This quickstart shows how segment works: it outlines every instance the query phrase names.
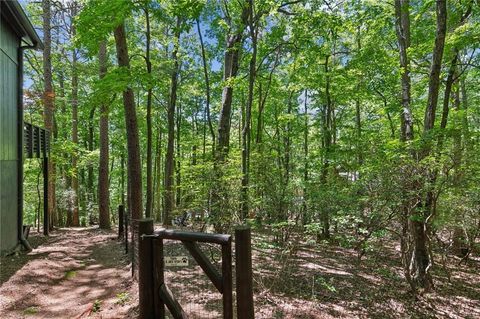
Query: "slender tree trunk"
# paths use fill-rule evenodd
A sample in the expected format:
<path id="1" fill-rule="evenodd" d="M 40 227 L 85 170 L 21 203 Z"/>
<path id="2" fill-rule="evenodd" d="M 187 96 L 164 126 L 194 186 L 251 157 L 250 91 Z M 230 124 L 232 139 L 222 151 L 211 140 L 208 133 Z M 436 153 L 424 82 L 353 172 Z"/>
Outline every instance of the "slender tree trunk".
<path id="1" fill-rule="evenodd" d="M 396 27 L 396 31 L 399 48 L 401 76 L 401 104 L 402 108 L 401 117 L 401 128 L 400 141 L 408 141 L 414 139 L 413 124 L 413 120 L 411 110 L 411 90 L 410 67 L 410 63 L 407 52 L 410 46 L 410 27 L 409 4 L 409 0 L 395 0 Z M 406 279 L 413 288 L 411 275 L 409 271 L 411 248 L 412 246 L 409 237 L 409 223 L 411 200 L 408 195 L 409 188 L 412 188 L 408 184 L 404 186 L 402 190 L 403 195 L 402 212 L 401 220 L 402 224 L 401 249 L 402 255 L 402 262 Z"/>
<path id="2" fill-rule="evenodd" d="M 357 94 L 355 102 L 356 134 L 357 162 L 360 169 L 363 163 L 363 159 L 362 140 L 361 142 L 362 136 L 361 116 L 361 112 L 360 103 L 361 105 L 360 96 L 359 92 L 361 87 L 361 77 L 358 81 L 356 88 Z M 361 51 L 361 32 L 359 26 L 357 29 L 357 49 L 360 54 Z"/>
<path id="3" fill-rule="evenodd" d="M 133 91 L 131 87 L 127 87 L 123 93 L 123 100 L 125 112 L 125 117 L 127 137 L 128 163 L 128 175 L 129 197 L 128 201 L 131 217 L 133 219 L 139 219 L 142 215 L 143 206 L 142 203 L 142 180 L 141 163 L 139 137 L 134 96 Z M 114 30 L 116 46 L 118 65 L 123 68 L 130 69 L 128 50 L 124 25 L 123 23 Z"/>
<path id="4" fill-rule="evenodd" d="M 326 104 L 323 111 L 322 119 L 323 125 L 322 132 L 322 145 L 325 154 L 322 165 L 320 177 L 320 183 L 324 189 L 328 186 L 328 172 L 330 165 L 329 155 L 331 151 L 332 139 L 332 132 L 333 122 L 332 118 L 333 114 L 333 108 L 330 90 L 330 71 L 329 64 L 330 56 L 326 56 L 325 65 L 326 82 L 325 86 Z M 329 208 L 327 205 L 323 205 L 320 213 L 320 217 L 322 225 L 321 236 L 324 239 L 330 239 L 330 223 Z"/>
<path id="5" fill-rule="evenodd" d="M 96 109 L 96 106 L 93 106 L 90 111 L 89 115 L 88 130 L 88 148 L 89 152 L 93 152 L 94 148 L 94 117 Z M 89 164 L 88 169 L 87 192 L 88 196 L 87 196 L 89 203 L 91 203 L 95 202 L 94 187 L 94 169 L 93 165 Z"/>
<path id="6" fill-rule="evenodd" d="M 304 114 L 304 136 L 303 140 L 304 160 L 303 193 L 303 201 L 302 224 L 304 225 L 309 222 L 308 211 L 308 188 L 307 188 L 309 180 L 309 125 L 308 102 L 308 91 L 309 90 L 305 89 Z"/>
<path id="7" fill-rule="evenodd" d="M 411 90 L 410 67 L 410 63 L 407 52 L 410 47 L 410 29 L 409 0 L 395 0 L 396 24 L 396 30 L 399 47 L 400 57 L 401 79 L 401 87 L 402 91 L 401 96 L 401 104 L 402 108 L 401 117 L 401 140 L 405 141 L 414 139 L 413 122 L 413 118 L 411 110 Z"/>
<path id="8" fill-rule="evenodd" d="M 254 21 L 254 0 L 248 0 L 249 12 L 249 22 L 250 36 L 252 43 L 252 54 L 249 65 L 249 76 L 248 95 L 245 113 L 245 119 L 242 131 L 242 178 L 241 182 L 242 186 L 241 191 L 241 219 L 244 220 L 248 217 L 249 205 L 249 198 L 248 194 L 249 182 L 249 168 L 250 156 L 251 114 L 254 96 L 254 88 L 256 76 L 257 43 L 258 28 Z"/>
<path id="9" fill-rule="evenodd" d="M 147 130 L 147 160 L 146 193 L 146 206 L 145 215 L 147 218 L 151 217 L 152 212 L 153 200 L 152 175 L 152 108 L 152 99 L 153 89 L 149 83 L 147 93 L 147 112 L 146 116 Z M 147 72 L 150 76 L 152 72 L 152 66 L 150 58 L 150 44 L 151 40 L 150 23 L 150 17 L 148 9 L 145 9 L 146 29 L 146 53 L 145 57 L 147 69 Z"/>
<path id="10" fill-rule="evenodd" d="M 197 25 L 197 29 L 201 46 L 202 58 L 203 68 L 205 81 L 206 97 L 206 105 L 205 107 L 207 120 L 210 133 L 212 141 L 212 154 L 215 154 L 215 134 L 211 118 L 210 103 L 210 85 L 208 71 L 207 61 L 204 44 L 201 30 L 198 18 L 196 22 Z"/>
<path id="11" fill-rule="evenodd" d="M 125 176 L 125 160 L 124 153 L 122 150 L 120 157 L 121 155 L 121 182 L 120 180 L 121 186 L 121 196 L 120 200 L 121 204 L 125 207 L 126 202 L 125 199 Z"/>
<path id="12" fill-rule="evenodd" d="M 71 101 L 72 107 L 72 142 L 75 146 L 72 156 L 72 180 L 71 186 L 74 194 L 72 212 L 72 224 L 68 226 L 74 226 L 78 227 L 80 225 L 79 218 L 79 190 L 78 169 L 77 165 L 78 159 L 78 81 L 77 58 L 77 52 L 75 48 L 72 51 L 72 97 Z M 71 38 L 73 39 L 76 35 L 76 26 L 72 22 L 71 29 Z M 76 5 L 74 1 L 72 4 L 71 15 L 72 18 L 76 16 Z"/>
<path id="13" fill-rule="evenodd" d="M 214 223 L 215 228 L 218 232 L 222 231 L 223 225 L 229 218 L 221 218 L 220 211 L 225 214 L 227 213 L 223 207 L 227 201 L 226 198 L 226 193 L 222 184 L 223 176 L 222 167 L 229 153 L 231 120 L 233 95 L 233 87 L 232 83 L 237 75 L 239 66 L 239 59 L 240 49 L 242 41 L 243 29 L 248 23 L 249 6 L 244 3 L 241 17 L 242 25 L 234 32 L 232 32 L 232 23 L 229 19 L 228 22 L 230 29 L 226 36 L 226 47 L 224 55 L 224 69 L 223 80 L 225 84 L 222 94 L 222 100 L 218 124 L 217 145 L 215 149 L 214 167 L 216 184 L 215 189 L 212 191 L 211 204 L 212 211 L 210 216 Z"/>
<path id="14" fill-rule="evenodd" d="M 45 128 L 51 132 L 51 138 L 55 137 L 54 126 L 54 118 L 55 106 L 54 98 L 55 96 L 53 88 L 52 74 L 51 53 L 51 5 L 50 0 L 42 0 L 43 18 L 43 33 L 44 37 L 43 41 L 44 45 L 43 56 L 44 91 L 43 97 L 44 107 L 44 122 Z M 56 195 L 55 191 L 56 175 L 56 166 L 53 158 L 49 158 L 48 165 L 49 176 L 48 177 L 48 206 L 50 210 L 48 213 L 50 217 L 49 220 L 53 221 L 56 209 Z M 53 228 L 52 223 L 48 227 Z"/>
<path id="15" fill-rule="evenodd" d="M 109 134 L 108 130 L 109 124 L 109 108 L 107 103 L 104 100 L 100 107 L 100 158 L 99 162 L 98 185 L 99 215 L 99 226 L 103 229 L 110 229 L 109 196 L 110 198 L 109 189 Z M 101 41 L 98 55 L 99 67 L 99 74 L 100 80 L 104 78 L 107 71 L 107 54 L 106 41 Z"/>
<path id="16" fill-rule="evenodd" d="M 155 190 L 154 194 L 155 202 L 154 208 L 155 214 L 155 218 L 157 221 L 161 221 L 161 214 L 162 208 L 161 201 L 161 197 L 162 173 L 161 175 L 162 169 L 162 165 L 161 161 L 162 155 L 162 132 L 161 127 L 158 131 L 158 138 L 156 139 L 157 143 L 156 147 L 155 168 L 155 181 L 154 186 Z"/>
<path id="17" fill-rule="evenodd" d="M 413 226 L 410 231 L 413 239 L 414 247 L 409 269 L 415 287 L 427 291 L 433 288 L 433 280 L 430 273 L 430 270 L 433 264 L 433 257 L 429 251 L 429 239 L 428 234 L 431 220 L 435 211 L 435 195 L 433 190 L 428 190 L 423 207 L 419 207 L 423 210 L 423 216 L 422 220 L 411 218 L 411 223 Z M 437 27 L 429 80 L 429 86 L 427 106 L 425 112 L 423 132 L 423 136 L 429 139 L 429 132 L 434 128 L 436 111 L 437 107 L 440 83 L 440 76 L 445 42 L 447 23 L 447 11 L 446 0 L 436 0 L 436 10 L 437 16 L 436 21 Z M 421 150 L 420 158 L 429 155 L 431 147 L 427 141 L 425 149 Z M 430 179 L 431 186 L 435 184 L 436 176 L 435 172 L 429 172 L 427 179 Z"/>
<path id="18" fill-rule="evenodd" d="M 434 128 L 436 111 L 438 99 L 440 84 L 440 75 L 445 42 L 447 22 L 447 11 L 446 0 L 436 0 L 437 25 L 434 49 L 433 51 L 432 62 L 430 70 L 428 97 L 427 106 L 425 111 L 424 124 L 424 135 Z"/>
<path id="19" fill-rule="evenodd" d="M 223 162 L 228 153 L 229 148 L 230 136 L 231 112 L 233 93 L 233 87 L 230 83 L 237 74 L 239 61 L 239 47 L 242 38 L 240 34 L 236 34 L 227 36 L 227 46 L 224 58 L 225 59 L 224 66 L 224 81 L 228 84 L 223 88 L 222 103 L 218 127 L 218 140 L 216 150 L 217 163 Z"/>
<path id="20" fill-rule="evenodd" d="M 180 29 L 181 21 L 180 17 L 177 17 L 174 48 L 172 52 L 172 56 L 173 66 L 171 74 L 171 80 L 170 95 L 168 107 L 167 118 L 168 131 L 167 148 L 165 160 L 165 177 L 164 204 L 165 206 L 163 220 L 164 225 L 170 225 L 171 223 L 172 214 L 175 202 L 174 201 L 174 159 L 175 129 L 175 115 L 177 96 L 178 75 L 179 71 L 178 53 L 180 36 Z"/>
<path id="21" fill-rule="evenodd" d="M 464 85 L 464 77 L 459 82 L 458 78 L 459 76 L 456 71 L 456 64 L 459 57 L 459 51 L 455 49 L 455 55 L 450 68 L 446 84 L 446 91 L 448 85 L 451 92 L 454 82 L 457 84 L 454 93 L 453 91 L 454 110 L 458 112 L 462 110 L 462 105 L 461 100 L 463 100 L 464 112 L 461 119 L 455 118 L 453 125 L 454 129 L 452 133 L 453 137 L 453 160 L 454 168 L 453 187 L 459 189 L 462 187 L 463 175 L 462 169 L 463 155 L 463 140 L 468 140 L 468 126 L 466 112 L 466 97 Z M 469 250 L 467 240 L 464 229 L 461 224 L 464 218 L 463 214 L 456 213 L 455 216 L 455 223 L 454 227 L 452 249 L 453 253 L 459 257 L 463 258 L 467 255 Z M 446 120 L 444 121 L 444 117 L 448 116 L 448 101 L 444 107 L 442 115 L 442 128 L 446 128 Z M 462 26 L 471 11 L 471 5 L 462 17 L 460 24 Z M 442 130 L 441 138 L 443 143 L 444 134 Z M 439 145 L 440 152 L 442 145 Z M 450 100 L 450 94 L 447 99 Z M 462 98 L 460 96 L 462 92 Z"/>
<path id="22" fill-rule="evenodd" d="M 247 25 L 249 13 L 249 6 L 245 4 L 242 13 L 242 25 L 236 33 L 228 33 L 226 37 L 226 49 L 224 55 L 224 70 L 223 79 L 226 84 L 223 89 L 222 98 L 222 103 L 220 113 L 218 128 L 218 138 L 216 152 L 216 160 L 217 164 L 223 162 L 228 154 L 230 138 L 231 117 L 232 109 L 233 89 L 232 80 L 237 76 L 239 65 L 239 60 L 240 48 L 242 41 L 243 27 Z"/>
<path id="23" fill-rule="evenodd" d="M 412 197 L 406 194 L 418 193 L 422 186 L 415 182 L 411 181 L 404 191 L 404 210 L 403 223 L 404 235 L 408 234 L 408 238 L 402 238 L 402 252 L 406 277 L 414 291 L 429 291 L 433 286 L 433 281 L 429 271 L 432 266 L 432 257 L 429 251 L 428 227 L 434 212 L 434 191 L 428 191 L 425 199 Z M 430 132 L 434 127 L 440 82 L 439 80 L 445 41 L 447 14 L 445 0 L 436 0 L 437 28 L 429 80 L 429 88 L 424 120 L 423 135 L 426 141 L 428 141 Z M 409 79 L 408 70 L 409 66 L 407 53 L 409 46 L 410 33 L 409 28 L 409 0 L 395 0 L 395 7 L 397 22 L 397 35 L 400 51 L 400 59 L 402 70 L 402 104 L 406 114 L 406 99 L 410 105 Z M 413 128 L 409 127 L 409 119 L 402 116 L 402 140 L 413 140 Z M 418 155 L 420 159 L 425 158 L 430 152 L 432 142 L 427 142 Z M 433 184 L 435 180 L 435 174 L 427 174 L 426 179 Z M 417 159 L 417 154 L 413 154 L 414 158 Z"/>
<path id="24" fill-rule="evenodd" d="M 182 198 L 181 197 L 182 194 L 181 189 L 181 160 L 180 162 L 181 156 L 181 130 L 180 132 L 181 126 L 182 108 L 180 104 L 177 109 L 176 124 L 176 134 L 176 169 L 175 167 L 176 173 L 176 207 L 180 207 Z"/>

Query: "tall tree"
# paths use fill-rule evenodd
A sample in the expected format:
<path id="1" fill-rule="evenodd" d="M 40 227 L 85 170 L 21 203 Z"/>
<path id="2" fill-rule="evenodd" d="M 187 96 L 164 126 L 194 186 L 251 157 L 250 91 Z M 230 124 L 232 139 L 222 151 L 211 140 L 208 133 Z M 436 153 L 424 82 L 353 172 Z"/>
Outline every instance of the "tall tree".
<path id="1" fill-rule="evenodd" d="M 151 217 L 152 213 L 153 201 L 153 186 L 152 182 L 153 178 L 152 173 L 153 162 L 152 157 L 152 103 L 153 89 L 150 78 L 148 82 L 147 97 L 147 112 L 146 116 L 147 128 L 147 158 L 146 189 L 146 207 L 145 214 L 146 218 Z M 152 74 L 152 65 L 150 56 L 151 48 L 151 38 L 150 17 L 149 8 L 146 6 L 144 10 L 146 25 L 146 29 L 145 34 L 146 38 L 145 49 L 145 58 L 148 76 Z"/>
<path id="2" fill-rule="evenodd" d="M 174 31 L 175 35 L 174 46 L 171 56 L 173 64 L 170 76 L 171 80 L 170 85 L 169 104 L 168 102 L 167 119 L 168 130 L 167 147 L 165 161 L 165 182 L 164 205 L 164 217 L 163 221 L 164 225 L 170 225 L 172 216 L 171 216 L 174 206 L 174 167 L 175 123 L 175 114 L 177 99 L 177 91 L 179 67 L 178 54 L 181 30 L 181 19 L 178 15 L 176 19 L 176 27 Z"/>
<path id="3" fill-rule="evenodd" d="M 129 208 L 132 219 L 139 219 L 142 215 L 143 210 L 142 197 L 142 178 L 139 135 L 136 112 L 134 94 L 133 90 L 129 84 L 123 92 L 123 101 L 125 113 L 125 123 L 127 135 L 127 140 L 128 162 L 127 168 L 128 174 L 128 184 L 130 189 Z M 128 72 L 130 68 L 130 63 L 124 23 L 122 23 L 114 29 L 118 65 Z"/>
<path id="4" fill-rule="evenodd" d="M 226 34 L 226 46 L 224 56 L 223 79 L 225 86 L 223 87 L 221 108 L 218 126 L 218 134 L 216 158 L 216 162 L 219 163 L 223 162 L 228 153 L 230 140 L 230 132 L 233 94 L 233 82 L 237 74 L 239 66 L 239 57 L 243 34 L 244 29 L 248 23 L 249 11 L 250 13 L 249 7 L 246 3 L 242 2 L 241 21 L 241 25 L 235 25 L 227 7 L 228 5 L 225 1 L 224 15 L 225 13 L 225 20 L 228 26 L 228 31 Z"/>
<path id="5" fill-rule="evenodd" d="M 206 53 L 201 29 L 200 25 L 200 21 L 198 19 L 196 20 L 197 30 L 201 47 L 203 70 L 205 81 L 205 89 L 206 101 L 205 109 L 209 130 L 211 136 L 212 142 L 212 153 L 215 154 L 215 134 L 211 118 L 210 101 L 211 98 L 210 83 L 208 71 L 208 67 Z"/>
<path id="6" fill-rule="evenodd" d="M 110 229 L 110 221 L 109 202 L 110 198 L 109 183 L 109 131 L 109 107 L 106 101 L 102 101 L 100 108 L 100 156 L 99 163 L 98 186 L 99 217 L 99 226 L 103 229 Z M 104 78 L 107 72 L 107 52 L 106 41 L 102 41 L 100 44 L 98 56 L 99 68 L 99 74 L 100 80 Z"/>
<path id="7" fill-rule="evenodd" d="M 72 168 L 71 185 L 73 192 L 72 218 L 71 223 L 67 222 L 67 226 L 79 226 L 79 185 L 78 174 L 79 174 L 77 165 L 78 159 L 78 118 L 78 69 L 77 63 L 78 57 L 76 48 L 73 48 L 71 53 L 72 55 L 72 80 L 71 87 L 72 89 L 71 94 L 72 116 L 72 142 L 75 147 L 72 156 Z M 77 4 L 72 1 L 70 10 L 72 19 L 76 16 L 77 8 Z M 76 27 L 74 23 L 71 24 L 71 39 L 75 38 L 76 34 Z"/>
<path id="8" fill-rule="evenodd" d="M 241 218 L 244 220 L 248 217 L 249 203 L 248 189 L 249 185 L 249 173 L 251 133 L 251 118 L 254 95 L 255 82 L 256 78 L 257 58 L 257 47 L 258 27 L 259 15 L 255 15 L 254 0 L 248 0 L 247 7 L 248 5 L 248 26 L 252 47 L 252 53 L 249 65 L 249 72 L 248 95 L 245 111 L 245 119 L 242 130 L 242 178 L 241 201 Z"/>
<path id="9" fill-rule="evenodd" d="M 44 124 L 46 129 L 50 131 L 51 135 L 50 136 L 51 140 L 55 136 L 54 127 L 55 97 L 53 86 L 52 74 L 51 39 L 51 5 L 50 0 L 42 0 L 43 18 L 43 41 L 44 45 L 43 56 L 43 65 L 44 87 L 43 99 L 44 105 Z M 48 213 L 50 217 L 49 220 L 53 222 L 56 209 L 56 195 L 55 191 L 56 175 L 56 166 L 54 160 L 50 157 L 48 164 L 49 177 L 48 178 L 48 206 L 50 210 Z M 51 223 L 49 227 L 54 226 Z"/>
<path id="10" fill-rule="evenodd" d="M 432 213 L 433 195 L 432 191 L 428 191 L 425 199 L 413 198 L 413 205 L 409 199 L 404 204 L 404 218 L 402 248 L 404 255 L 404 265 L 406 276 L 413 290 L 430 290 L 433 286 L 433 281 L 429 271 L 432 265 L 431 255 L 429 249 L 428 224 Z M 423 136 L 426 144 L 420 151 L 419 157 L 423 160 L 429 153 L 431 148 L 429 140 L 429 133 L 434 128 L 436 110 L 438 99 L 440 80 L 440 74 L 445 41 L 447 20 L 446 1 L 438 0 L 436 4 L 436 25 L 435 42 L 433 50 L 429 79 L 427 105 L 425 111 L 423 130 Z M 403 108 L 402 125 L 402 140 L 413 140 L 413 126 L 411 126 L 411 118 L 409 110 L 410 98 L 410 80 L 408 72 L 408 50 L 410 42 L 409 0 L 396 0 L 395 4 L 397 35 L 400 52 L 400 62 L 402 70 L 402 104 Z M 418 186 L 412 182 L 405 191 L 407 193 L 418 192 Z M 417 155 L 414 151 L 413 156 L 415 161 Z M 431 176 L 427 174 L 427 178 L 430 182 Z"/>

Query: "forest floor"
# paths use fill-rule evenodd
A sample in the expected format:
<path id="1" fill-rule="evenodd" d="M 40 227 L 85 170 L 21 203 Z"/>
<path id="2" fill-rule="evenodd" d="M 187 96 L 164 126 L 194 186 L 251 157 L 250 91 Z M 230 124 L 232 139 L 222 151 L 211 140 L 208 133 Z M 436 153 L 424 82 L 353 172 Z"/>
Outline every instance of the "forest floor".
<path id="1" fill-rule="evenodd" d="M 446 268 L 439 264 L 434 270 L 436 287 L 435 291 L 416 300 L 411 296 L 402 274 L 395 242 L 375 247 L 377 253 L 367 254 L 359 263 L 355 251 L 326 244 L 308 244 L 299 239 L 295 245 L 279 246 L 275 245 L 271 236 L 255 234 L 253 252 L 256 319 L 293 318 L 307 319 L 312 318 L 480 318 L 480 258 L 472 258 L 467 265 L 458 265 L 458 259 L 451 257 L 445 264 Z M 35 248 L 31 253 L 4 257 L 0 261 L 0 319 L 16 318 L 136 318 L 138 299 L 137 285 L 131 280 L 131 266 L 115 233 L 102 231 L 91 227 L 54 231 L 48 239 L 34 234 L 29 240 Z M 167 267 L 166 281 L 185 309 L 194 318 L 220 318 L 220 296 L 193 260 L 187 267 Z M 182 246 L 176 243 L 165 243 L 165 255 L 181 255 L 186 254 Z M 218 252 L 215 247 L 203 246 L 204 252 L 218 263 Z"/>

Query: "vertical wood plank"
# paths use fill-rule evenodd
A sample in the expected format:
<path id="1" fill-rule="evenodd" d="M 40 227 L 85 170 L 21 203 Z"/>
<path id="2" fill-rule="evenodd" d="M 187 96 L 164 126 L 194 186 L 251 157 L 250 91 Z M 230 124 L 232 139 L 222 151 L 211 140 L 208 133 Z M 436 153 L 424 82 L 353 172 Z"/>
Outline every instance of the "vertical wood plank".
<path id="1" fill-rule="evenodd" d="M 164 302 L 161 297 L 160 290 L 164 282 L 164 261 L 163 240 L 159 238 L 159 239 L 154 240 L 154 277 L 155 281 L 154 286 L 154 302 L 155 312 L 156 318 L 165 319 L 165 306 Z"/>
<path id="2" fill-rule="evenodd" d="M 44 190 L 43 203 L 44 212 L 43 225 L 43 234 L 46 236 L 50 235 L 49 234 L 49 216 L 48 195 L 48 178 L 49 174 L 48 165 L 48 157 L 44 157 L 43 162 L 43 186 Z"/>
<path id="3" fill-rule="evenodd" d="M 237 318 L 248 319 L 254 319 L 253 281 L 252 276 L 252 263 L 251 240 L 251 229 L 247 226 L 238 226 L 235 230 L 235 253 L 236 275 L 236 289 L 237 311 Z"/>
<path id="4" fill-rule="evenodd" d="M 154 304 L 154 289 L 153 266 L 153 238 L 143 238 L 142 235 L 149 235 L 153 234 L 153 219 L 142 219 L 138 221 L 138 253 L 139 257 L 138 272 L 139 296 L 139 319 L 155 319 Z"/>
<path id="5" fill-rule="evenodd" d="M 223 319 L 233 319 L 233 310 L 232 275 L 232 252 L 231 237 L 228 242 L 222 245 L 222 275 L 223 297 Z"/>

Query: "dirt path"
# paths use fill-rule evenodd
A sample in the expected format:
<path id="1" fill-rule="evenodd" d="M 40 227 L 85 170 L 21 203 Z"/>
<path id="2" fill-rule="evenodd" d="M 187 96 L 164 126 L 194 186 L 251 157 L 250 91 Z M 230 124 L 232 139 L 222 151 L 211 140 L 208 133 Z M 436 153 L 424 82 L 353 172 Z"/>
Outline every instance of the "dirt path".
<path id="1" fill-rule="evenodd" d="M 90 228 L 79 228 L 55 231 L 46 241 L 39 236 L 31 240 L 36 248 L 29 254 L 2 258 L 0 268 L 0 319 L 14 318 L 123 318 L 128 317 L 132 311 L 131 307 L 133 290 L 130 269 L 121 245 L 113 232 L 106 232 Z"/>

